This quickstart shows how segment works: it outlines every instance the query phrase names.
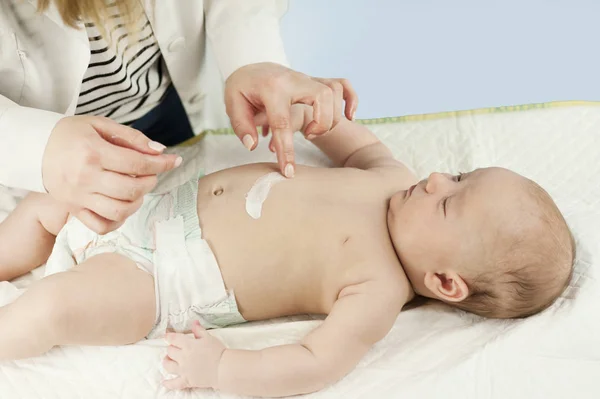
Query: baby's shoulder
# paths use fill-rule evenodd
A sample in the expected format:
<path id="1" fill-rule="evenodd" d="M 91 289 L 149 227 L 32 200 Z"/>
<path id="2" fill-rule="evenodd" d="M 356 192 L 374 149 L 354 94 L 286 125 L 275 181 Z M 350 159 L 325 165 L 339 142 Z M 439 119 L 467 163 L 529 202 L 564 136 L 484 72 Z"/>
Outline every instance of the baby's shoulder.
<path id="1" fill-rule="evenodd" d="M 398 263 L 382 269 L 376 276 L 374 280 L 379 288 L 383 291 L 387 292 L 388 295 L 396 297 L 406 303 L 412 298 L 414 294 L 411 283 L 401 265 Z"/>
<path id="2" fill-rule="evenodd" d="M 376 296 L 385 301 L 396 303 L 401 307 L 413 298 L 414 292 L 409 280 L 401 266 L 398 264 L 388 264 L 374 265 L 365 266 L 363 277 L 365 277 L 360 284 L 349 284 L 340 292 L 343 294 L 357 293 Z"/>

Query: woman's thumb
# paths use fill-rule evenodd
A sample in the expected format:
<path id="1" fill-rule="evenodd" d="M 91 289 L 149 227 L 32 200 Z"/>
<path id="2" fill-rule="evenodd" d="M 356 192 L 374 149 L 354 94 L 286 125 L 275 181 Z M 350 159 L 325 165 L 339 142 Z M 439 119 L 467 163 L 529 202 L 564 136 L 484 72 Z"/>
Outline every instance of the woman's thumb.
<path id="1" fill-rule="evenodd" d="M 112 144 L 122 147 L 131 149 L 143 153 L 153 155 L 161 154 L 166 147 L 159 143 L 151 140 L 140 131 L 125 125 L 120 124 L 107 118 L 93 117 L 91 124 L 101 137 Z"/>

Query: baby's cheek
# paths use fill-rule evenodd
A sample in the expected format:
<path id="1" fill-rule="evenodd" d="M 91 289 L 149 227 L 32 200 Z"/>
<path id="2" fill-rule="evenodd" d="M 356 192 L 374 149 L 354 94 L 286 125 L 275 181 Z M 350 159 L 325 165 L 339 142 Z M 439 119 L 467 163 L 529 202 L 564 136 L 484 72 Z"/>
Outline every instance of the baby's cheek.
<path id="1" fill-rule="evenodd" d="M 406 236 L 409 232 L 413 234 L 420 229 L 420 223 L 417 215 L 407 209 L 403 209 L 399 212 L 398 212 L 395 218 L 394 224 L 395 229 L 401 234 Z"/>

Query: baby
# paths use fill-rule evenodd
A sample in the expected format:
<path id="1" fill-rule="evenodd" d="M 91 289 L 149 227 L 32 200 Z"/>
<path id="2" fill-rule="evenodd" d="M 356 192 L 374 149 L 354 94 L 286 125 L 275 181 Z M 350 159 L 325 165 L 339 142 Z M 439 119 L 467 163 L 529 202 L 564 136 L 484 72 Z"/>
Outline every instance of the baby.
<path id="1" fill-rule="evenodd" d="M 176 377 L 163 383 L 169 388 L 202 387 L 238 394 L 262 396 L 283 396 L 317 391 L 346 375 L 375 343 L 388 334 L 403 306 L 419 294 L 486 317 L 503 318 L 526 317 L 547 308 L 569 283 L 575 248 L 566 222 L 548 194 L 534 182 L 503 168 L 486 168 L 459 175 L 434 173 L 420 182 L 366 127 L 344 120 L 328 133 L 312 140 L 339 168 L 298 167 L 294 179 L 283 179 L 274 164 L 251 164 L 225 170 L 189 181 L 167 193 L 146 195 L 142 208 L 115 232 L 100 236 L 89 230 L 46 194 L 30 194 L 0 226 L 0 279 L 9 280 L 47 261 L 46 277 L 37 282 L 13 303 L 0 308 L 0 361 L 39 355 L 58 345 L 122 345 L 165 334 L 170 345 L 163 366 Z M 299 343 L 256 350 L 230 350 L 204 330 L 244 322 L 298 314 L 325 314 L 327 319 Z M 295 126 L 301 131 L 312 118 L 309 106 Z M 192 330 L 195 336 L 180 334 Z"/>

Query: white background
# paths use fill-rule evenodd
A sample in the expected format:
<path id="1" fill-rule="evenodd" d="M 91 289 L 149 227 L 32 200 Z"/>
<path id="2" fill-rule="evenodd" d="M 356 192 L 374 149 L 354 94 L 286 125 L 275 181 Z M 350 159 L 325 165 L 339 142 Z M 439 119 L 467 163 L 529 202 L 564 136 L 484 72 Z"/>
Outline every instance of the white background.
<path id="1" fill-rule="evenodd" d="M 366 118 L 562 100 L 600 100 L 600 22 L 600 0 L 290 0 L 289 9 L 282 22 L 282 33 L 289 59 L 295 69 L 312 75 L 330 77 L 341 76 L 350 78 L 358 92 L 361 101 L 357 117 Z"/>

